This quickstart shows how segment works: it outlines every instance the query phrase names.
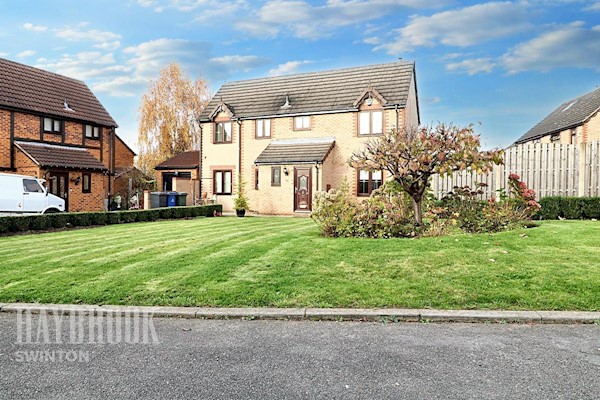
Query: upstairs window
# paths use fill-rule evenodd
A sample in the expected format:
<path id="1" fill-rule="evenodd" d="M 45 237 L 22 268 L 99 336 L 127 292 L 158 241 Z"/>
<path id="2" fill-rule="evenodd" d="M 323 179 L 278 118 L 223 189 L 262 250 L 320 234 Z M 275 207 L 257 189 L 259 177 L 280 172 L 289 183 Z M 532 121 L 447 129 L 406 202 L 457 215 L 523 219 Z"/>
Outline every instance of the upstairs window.
<path id="1" fill-rule="evenodd" d="M 47 117 L 43 117 L 43 130 L 44 132 L 53 133 L 62 133 L 62 121 L 60 120 Z"/>
<path id="2" fill-rule="evenodd" d="M 99 139 L 100 135 L 100 127 L 91 125 L 85 125 L 84 129 L 85 133 L 85 137 L 89 139 Z"/>
<path id="3" fill-rule="evenodd" d="M 359 135 L 375 135 L 383 133 L 383 111 L 364 111 L 359 113 Z"/>
<path id="4" fill-rule="evenodd" d="M 260 120 L 256 120 L 256 138 L 270 138 L 271 136 L 271 120 L 269 119 L 258 119 Z"/>
<path id="5" fill-rule="evenodd" d="M 214 143 L 232 143 L 232 122 L 220 122 L 215 124 L 214 135 Z"/>
<path id="6" fill-rule="evenodd" d="M 294 130 L 310 130 L 311 128 L 311 124 L 310 116 L 296 116 L 298 117 L 294 117 Z"/>
<path id="7" fill-rule="evenodd" d="M 375 190 L 379 188 L 382 184 L 382 171 L 373 171 L 359 170 L 358 179 L 358 188 L 357 192 L 358 196 L 369 196 Z"/>

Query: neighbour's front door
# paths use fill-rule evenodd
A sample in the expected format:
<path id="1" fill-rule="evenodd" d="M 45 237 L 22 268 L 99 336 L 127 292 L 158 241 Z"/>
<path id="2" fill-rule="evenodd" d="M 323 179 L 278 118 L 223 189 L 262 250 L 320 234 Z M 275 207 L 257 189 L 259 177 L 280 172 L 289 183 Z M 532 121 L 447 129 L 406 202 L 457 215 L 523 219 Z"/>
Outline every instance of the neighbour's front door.
<path id="1" fill-rule="evenodd" d="M 65 211 L 68 211 L 68 177 L 68 173 L 51 173 L 47 184 L 49 193 L 57 196 L 65 200 Z"/>
<path id="2" fill-rule="evenodd" d="M 294 199 L 294 211 L 311 211 L 312 186 L 311 173 L 311 167 L 299 167 L 295 169 L 294 190 L 295 194 Z"/>

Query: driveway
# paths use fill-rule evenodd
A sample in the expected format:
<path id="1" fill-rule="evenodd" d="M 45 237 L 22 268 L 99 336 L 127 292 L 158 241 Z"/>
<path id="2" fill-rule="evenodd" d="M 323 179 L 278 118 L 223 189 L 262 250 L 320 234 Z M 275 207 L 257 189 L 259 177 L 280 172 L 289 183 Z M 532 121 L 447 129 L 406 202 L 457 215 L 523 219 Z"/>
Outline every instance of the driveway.
<path id="1" fill-rule="evenodd" d="M 155 334 L 147 344 L 53 344 L 44 340 L 36 344 L 18 343 L 16 314 L 0 314 L 0 399 L 90 399 L 94 398 L 197 399 L 389 399 L 393 398 L 422 399 L 594 399 L 600 391 L 600 325 L 540 325 L 381 323 L 336 322 L 152 319 Z M 25 353 L 33 354 L 39 350 L 52 352 L 54 359 L 25 360 Z M 61 351 L 80 355 L 71 360 L 56 353 Z M 35 323 L 31 326 L 34 332 L 48 332 Z M 62 324 L 63 341 L 68 337 L 67 326 Z M 50 332 L 49 340 L 54 342 L 56 332 Z M 54 328 L 49 318 L 49 331 Z M 21 320 L 20 336 L 24 326 Z"/>

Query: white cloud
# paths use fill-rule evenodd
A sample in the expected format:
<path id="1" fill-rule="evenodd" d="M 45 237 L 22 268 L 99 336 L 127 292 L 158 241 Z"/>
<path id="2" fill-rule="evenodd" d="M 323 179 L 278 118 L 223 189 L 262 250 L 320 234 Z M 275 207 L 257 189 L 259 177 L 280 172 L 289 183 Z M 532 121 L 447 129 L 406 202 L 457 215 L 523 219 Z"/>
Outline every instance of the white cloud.
<path id="1" fill-rule="evenodd" d="M 26 50 L 21 52 L 16 55 L 17 58 L 26 58 L 35 55 L 37 52 L 33 50 Z"/>
<path id="2" fill-rule="evenodd" d="M 121 42 L 117 40 L 118 41 L 112 41 L 104 42 L 94 45 L 95 48 L 100 48 L 98 49 L 110 51 L 118 49 L 121 45 Z"/>
<path id="3" fill-rule="evenodd" d="M 266 58 L 253 55 L 227 55 L 225 56 L 217 57 L 209 59 L 209 62 L 214 65 L 227 68 L 229 69 L 234 68 L 239 71 L 247 72 L 252 69 L 266 64 L 269 61 Z"/>
<path id="4" fill-rule="evenodd" d="M 47 30 L 48 28 L 45 26 L 39 25 L 35 25 L 31 23 L 25 23 L 24 25 L 23 23 L 23 28 L 36 32 L 43 32 Z"/>
<path id="5" fill-rule="evenodd" d="M 92 52 L 81 52 L 73 55 L 65 54 L 56 60 L 48 60 L 44 58 L 38 59 L 38 63 L 37 67 L 53 71 L 59 74 L 82 80 L 104 79 L 110 76 L 118 75 L 131 69 L 125 66 L 117 65 L 114 57 L 112 53 L 104 54 L 100 52 L 94 51 Z"/>
<path id="6" fill-rule="evenodd" d="M 363 43 L 373 45 L 378 45 L 381 43 L 381 39 L 378 37 L 368 37 L 363 39 Z"/>
<path id="7" fill-rule="evenodd" d="M 0 57 L 7 57 L 9 54 L 10 53 L 0 52 Z"/>
<path id="8" fill-rule="evenodd" d="M 462 61 L 450 63 L 446 65 L 446 70 L 453 72 L 465 72 L 469 75 L 474 75 L 480 73 L 490 73 L 494 69 L 495 65 L 491 58 L 476 58 L 474 59 L 466 59 Z"/>
<path id="9" fill-rule="evenodd" d="M 600 11 L 600 2 L 596 2 L 584 8 L 584 11 Z"/>
<path id="10" fill-rule="evenodd" d="M 272 37 L 283 31 L 301 38 L 316 39 L 331 34 L 336 28 L 363 23 L 380 18 L 400 8 L 425 7 L 439 6 L 443 1 L 423 0 L 352 0 L 348 1 L 342 0 L 328 0 L 324 5 L 316 6 L 306 1 L 300 0 L 269 0 L 259 9 L 235 24 L 236 28 L 255 36 L 265 36 Z"/>
<path id="11" fill-rule="evenodd" d="M 104 31 L 106 32 L 95 30 L 96 29 L 88 30 L 84 30 L 73 28 L 68 27 L 66 28 L 56 30 L 56 36 L 63 39 L 70 41 L 84 41 L 101 42 L 119 40 L 121 37 L 121 35 L 115 33 Z"/>
<path id="12" fill-rule="evenodd" d="M 427 16 L 413 16 L 406 26 L 397 30 L 398 36 L 394 41 L 380 46 L 375 49 L 384 49 L 390 54 L 401 54 L 419 47 L 432 47 L 441 44 L 451 46 L 465 47 L 491 40 L 514 35 L 531 28 L 528 18 L 528 3 L 498 2 L 490 2 L 456 10 L 446 11 Z"/>
<path id="13" fill-rule="evenodd" d="M 270 69 L 268 73 L 269 76 L 279 76 L 289 74 L 296 73 L 301 66 L 306 65 L 312 63 L 312 61 L 306 60 L 300 61 L 289 61 L 283 64 L 279 64 L 277 68 Z"/>
<path id="14" fill-rule="evenodd" d="M 502 56 L 501 61 L 509 73 L 514 73 L 531 70 L 540 71 L 548 71 L 555 68 L 568 67 L 590 68 L 600 70 L 600 24 L 590 29 L 586 28 L 582 22 L 576 22 L 565 26 L 553 27 L 551 31 L 544 33 L 533 39 L 519 44 Z"/>

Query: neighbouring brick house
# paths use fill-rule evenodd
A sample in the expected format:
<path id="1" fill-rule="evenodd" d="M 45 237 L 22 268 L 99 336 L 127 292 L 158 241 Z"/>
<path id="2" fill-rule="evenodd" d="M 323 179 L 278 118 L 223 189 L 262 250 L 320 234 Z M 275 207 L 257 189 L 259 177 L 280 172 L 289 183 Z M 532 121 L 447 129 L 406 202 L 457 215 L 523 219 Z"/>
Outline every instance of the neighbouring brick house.
<path id="1" fill-rule="evenodd" d="M 546 143 L 579 144 L 600 140 L 600 87 L 598 89 L 564 103 L 547 116 L 516 141 L 517 144 L 528 143 Z"/>
<path id="2" fill-rule="evenodd" d="M 116 169 L 132 166 L 135 154 L 115 133 L 116 123 L 84 82 L 0 58 L 0 171 L 29 175 L 44 179 L 50 192 L 65 199 L 67 211 L 92 211 L 104 209 L 114 191 Z"/>
<path id="3" fill-rule="evenodd" d="M 159 191 L 171 191 L 184 192 L 188 194 L 186 201 L 187 205 L 194 205 L 196 199 L 200 199 L 200 187 L 199 183 L 200 163 L 200 151 L 196 150 L 183 152 L 163 162 L 155 167 L 157 174 L 157 187 Z"/>
<path id="4" fill-rule="evenodd" d="M 394 128 L 415 127 L 420 123 L 415 68 L 412 62 L 397 61 L 392 63 L 226 83 L 221 87 L 200 117 L 202 132 L 201 177 L 201 191 L 213 196 L 228 210 L 232 210 L 239 175 L 245 183 L 251 210 L 263 214 L 284 214 L 307 213 L 311 210 L 313 197 L 316 192 L 339 187 L 345 179 L 349 184 L 351 192 L 357 197 L 367 196 L 387 178 L 384 172 L 357 171 L 348 165 L 348 160 L 354 151 L 361 148 L 366 141 Z"/>

